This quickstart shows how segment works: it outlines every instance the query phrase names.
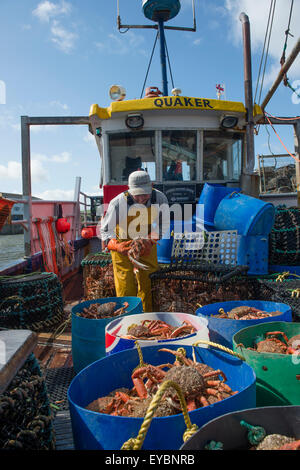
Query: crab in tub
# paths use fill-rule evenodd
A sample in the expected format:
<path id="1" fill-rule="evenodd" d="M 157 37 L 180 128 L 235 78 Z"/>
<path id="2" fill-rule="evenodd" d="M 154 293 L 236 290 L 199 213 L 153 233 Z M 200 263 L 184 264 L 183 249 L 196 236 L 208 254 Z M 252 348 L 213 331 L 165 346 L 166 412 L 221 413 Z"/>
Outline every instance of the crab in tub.
<path id="1" fill-rule="evenodd" d="M 138 339 L 139 343 L 142 347 L 155 345 L 159 343 L 174 344 L 185 344 L 190 345 L 200 340 L 209 341 L 208 319 L 185 313 L 167 312 L 153 312 L 126 316 L 113 320 L 106 326 L 105 333 L 106 356 L 126 349 L 131 349 L 136 347 L 135 343 L 137 339 L 135 335 L 129 333 L 137 333 L 140 335 Z M 143 335 L 147 332 L 146 336 Z"/>

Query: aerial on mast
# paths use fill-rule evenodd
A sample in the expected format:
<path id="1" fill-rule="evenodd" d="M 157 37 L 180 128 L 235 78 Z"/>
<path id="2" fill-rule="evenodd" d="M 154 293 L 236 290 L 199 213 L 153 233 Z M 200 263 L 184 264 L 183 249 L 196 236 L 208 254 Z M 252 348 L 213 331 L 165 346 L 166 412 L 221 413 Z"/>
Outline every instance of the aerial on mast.
<path id="1" fill-rule="evenodd" d="M 142 4 L 143 12 L 146 18 L 156 23 L 155 25 L 122 25 L 119 13 L 119 0 L 117 0 L 118 9 L 117 20 L 119 30 L 123 29 L 127 30 L 131 28 L 153 28 L 158 30 L 160 42 L 160 53 L 162 76 L 162 81 L 163 95 L 168 96 L 167 64 L 166 57 L 166 50 L 165 29 L 170 29 L 184 31 L 190 31 L 195 32 L 196 30 L 195 9 L 194 0 L 192 0 L 193 16 L 193 27 L 191 28 L 170 26 L 166 26 L 164 23 L 176 17 L 180 10 L 181 5 L 179 0 L 142 0 Z"/>

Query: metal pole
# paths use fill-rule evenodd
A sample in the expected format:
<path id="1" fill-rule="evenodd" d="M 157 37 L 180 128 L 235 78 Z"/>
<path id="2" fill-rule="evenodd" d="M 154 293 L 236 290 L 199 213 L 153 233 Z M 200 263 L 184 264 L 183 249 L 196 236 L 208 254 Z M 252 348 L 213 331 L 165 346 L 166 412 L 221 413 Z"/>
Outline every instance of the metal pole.
<path id="1" fill-rule="evenodd" d="M 284 76 L 291 66 L 295 60 L 300 50 L 300 38 L 299 38 L 291 53 L 288 58 L 284 64 L 281 68 L 279 73 L 274 83 L 268 92 L 266 96 L 261 105 L 262 110 L 264 110 L 267 105 L 284 77 Z"/>
<path id="2" fill-rule="evenodd" d="M 30 257 L 32 253 L 31 247 L 32 227 L 32 206 L 31 183 L 31 178 L 30 155 L 30 129 L 29 120 L 27 116 L 21 116 L 21 130 L 22 152 L 22 192 L 27 203 L 24 204 L 24 219 L 28 221 L 28 230 L 24 232 L 24 247 L 25 257 Z"/>
<path id="3" fill-rule="evenodd" d="M 165 42 L 164 27 L 164 23 L 162 19 L 159 19 L 158 22 L 159 31 L 160 43 L 160 54 L 161 62 L 162 76 L 163 94 L 164 96 L 168 96 L 168 89 L 167 72 L 166 59 Z"/>
<path id="4" fill-rule="evenodd" d="M 247 110 L 246 127 L 246 146 L 247 156 L 245 170 L 245 174 L 252 174 L 254 167 L 254 131 L 253 108 L 252 81 L 252 74 L 251 51 L 250 28 L 250 24 L 248 16 L 244 13 L 241 13 L 239 18 L 242 23 L 243 27 L 243 36 L 244 58 L 244 79 L 245 101 L 245 106 Z"/>
<path id="5" fill-rule="evenodd" d="M 300 207 L 300 155 L 300 123 L 298 120 L 297 122 L 294 126 L 294 139 L 295 153 L 296 159 L 295 163 L 296 175 L 297 198 L 297 206 Z"/>

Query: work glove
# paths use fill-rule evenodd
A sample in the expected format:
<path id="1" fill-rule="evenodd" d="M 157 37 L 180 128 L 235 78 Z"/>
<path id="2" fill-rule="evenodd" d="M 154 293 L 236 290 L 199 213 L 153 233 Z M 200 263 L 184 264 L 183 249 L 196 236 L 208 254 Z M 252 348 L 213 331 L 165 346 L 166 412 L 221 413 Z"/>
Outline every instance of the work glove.
<path id="1" fill-rule="evenodd" d="M 131 241 L 132 240 L 121 242 L 119 242 L 119 241 L 115 239 L 111 239 L 108 244 L 107 246 L 108 250 L 116 251 L 117 252 L 121 254 L 126 255 L 130 249 Z"/>

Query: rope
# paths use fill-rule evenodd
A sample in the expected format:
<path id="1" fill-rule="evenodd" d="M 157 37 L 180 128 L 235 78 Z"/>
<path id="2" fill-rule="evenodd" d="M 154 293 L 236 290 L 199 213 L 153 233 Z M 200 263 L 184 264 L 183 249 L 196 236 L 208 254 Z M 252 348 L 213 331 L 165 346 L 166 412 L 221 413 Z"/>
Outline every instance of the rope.
<path id="1" fill-rule="evenodd" d="M 154 44 L 151 55 L 148 67 L 146 74 L 146 75 L 143 86 L 140 98 L 142 98 L 142 97 L 144 90 L 146 82 L 150 68 L 153 56 L 157 41 L 159 34 L 159 32 L 157 32 L 157 33 Z"/>
<path id="2" fill-rule="evenodd" d="M 209 443 L 205 445 L 204 450 L 223 450 L 223 443 L 212 440 Z"/>
<path id="3" fill-rule="evenodd" d="M 240 425 L 246 427 L 248 430 L 248 434 L 247 436 L 249 441 L 251 445 L 256 445 L 260 443 L 264 438 L 266 436 L 266 432 L 264 428 L 259 426 L 254 426 L 249 424 L 245 421 L 241 419 L 240 424 Z"/>
<path id="4" fill-rule="evenodd" d="M 293 37 L 293 36 L 290 32 L 290 25 L 293 7 L 294 0 L 291 0 L 291 4 L 289 17 L 287 30 L 285 32 L 285 36 L 286 36 L 282 54 L 280 61 L 282 67 L 285 62 L 285 53 L 287 48 L 287 44 L 288 38 L 289 35 Z M 289 86 L 288 81 L 288 79 L 286 73 L 284 75 L 283 81 L 285 86 Z"/>
<path id="5" fill-rule="evenodd" d="M 236 357 L 244 361 L 245 361 L 245 358 L 241 355 L 232 350 L 221 345 L 216 343 L 204 340 L 199 340 L 195 343 L 191 345 L 193 346 L 197 346 L 200 344 L 207 344 L 207 345 L 215 347 Z"/>
<path id="6" fill-rule="evenodd" d="M 172 84 L 173 89 L 175 86 L 174 87 L 174 82 L 172 72 L 170 63 L 168 50 L 166 41 L 165 39 L 165 44 L 167 56 L 168 62 L 170 73 Z"/>
<path id="7" fill-rule="evenodd" d="M 284 144 L 280 137 L 273 126 L 269 118 L 265 114 L 265 117 L 269 123 L 277 137 L 288 154 L 298 163 L 300 162 L 300 160 L 296 158 L 293 154 L 292 155 Z"/>
<path id="8" fill-rule="evenodd" d="M 261 70 L 264 54 L 266 42 L 268 29 L 269 29 L 269 25 L 271 13 L 272 6 L 273 0 L 271 0 L 271 4 L 270 6 L 268 20 L 265 35 L 264 41 L 262 54 L 261 57 L 259 69 L 257 81 L 254 98 L 254 102 L 256 102 L 256 98 L 258 87 L 259 82 L 260 78 Z"/>
<path id="9" fill-rule="evenodd" d="M 273 4 L 273 0 L 271 1 L 270 12 L 272 11 L 272 16 L 271 23 L 269 31 L 269 35 L 268 39 L 267 50 L 266 52 L 264 66 L 262 78 L 261 85 L 258 102 L 260 103 L 263 86 L 266 68 L 267 61 L 269 49 L 270 42 L 273 24 L 274 15 L 276 3 L 276 0 L 274 0 L 274 2 Z M 273 10 L 272 10 L 272 6 L 273 6 Z"/>
<path id="10" fill-rule="evenodd" d="M 145 417 L 138 434 L 137 438 L 131 438 L 123 444 L 121 450 L 140 450 L 146 437 L 149 428 L 155 412 L 165 392 L 168 388 L 173 387 L 176 391 L 179 398 L 182 410 L 185 423 L 187 428 L 183 435 L 183 440 L 184 442 L 188 439 L 198 430 L 198 426 L 196 424 L 192 424 L 189 416 L 185 399 L 181 389 L 178 384 L 172 381 L 167 381 L 162 383 L 157 391 L 150 404 L 147 410 Z"/>
<path id="11" fill-rule="evenodd" d="M 276 116 L 274 116 L 268 112 L 265 111 L 265 115 L 266 114 L 271 117 L 282 121 L 296 120 L 300 119 L 300 116 L 291 118 L 280 118 Z"/>

